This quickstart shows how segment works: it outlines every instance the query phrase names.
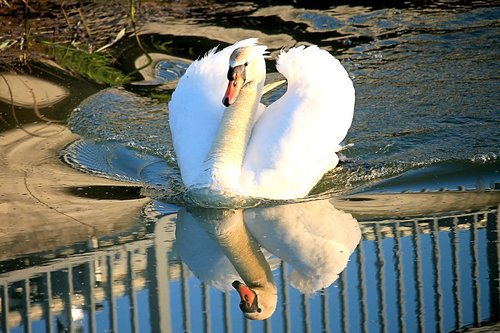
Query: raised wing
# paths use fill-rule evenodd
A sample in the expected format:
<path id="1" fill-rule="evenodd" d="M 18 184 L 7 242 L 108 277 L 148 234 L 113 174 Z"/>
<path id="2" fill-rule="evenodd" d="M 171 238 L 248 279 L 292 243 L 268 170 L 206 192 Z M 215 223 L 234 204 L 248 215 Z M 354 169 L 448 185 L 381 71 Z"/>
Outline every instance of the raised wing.
<path id="1" fill-rule="evenodd" d="M 281 53 L 277 61 L 277 68 L 288 80 L 287 92 L 278 100 L 267 108 L 255 124 L 245 157 L 241 179 L 242 185 L 248 195 L 279 199 L 288 199 L 306 196 L 314 185 L 320 180 L 324 173 L 333 168 L 338 162 L 337 152 L 351 124 L 355 99 L 353 85 L 347 73 L 338 60 L 325 51 L 315 46 L 297 47 Z"/>
<path id="2" fill-rule="evenodd" d="M 227 72 L 229 64 L 229 58 L 233 50 L 239 47 L 255 45 L 258 39 L 252 38 L 241 41 L 218 52 L 214 48 L 202 58 L 193 62 L 179 81 L 169 104 L 169 122 L 173 143 L 184 184 L 188 187 L 194 184 L 196 177 L 200 174 L 203 162 L 208 153 L 215 136 L 224 108 L 222 101 L 227 84 Z"/>

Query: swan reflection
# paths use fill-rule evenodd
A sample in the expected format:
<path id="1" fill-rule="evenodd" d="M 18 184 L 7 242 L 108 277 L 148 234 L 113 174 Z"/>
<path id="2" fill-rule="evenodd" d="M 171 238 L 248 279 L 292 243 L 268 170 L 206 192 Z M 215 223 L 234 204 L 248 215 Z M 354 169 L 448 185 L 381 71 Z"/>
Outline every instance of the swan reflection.
<path id="1" fill-rule="evenodd" d="M 226 292 L 232 286 L 237 290 L 241 298 L 240 308 L 248 319 L 266 319 L 272 315 L 277 305 L 277 287 L 272 271 L 279 266 L 280 259 L 286 262 L 293 268 L 288 277 L 293 287 L 306 294 L 310 294 L 331 285 L 346 266 L 350 255 L 359 243 L 361 235 L 359 225 L 352 215 L 338 210 L 328 201 L 314 201 L 270 207 L 262 207 L 243 210 L 188 208 L 179 211 L 176 232 L 176 245 L 178 254 L 190 269 L 200 280 Z"/>

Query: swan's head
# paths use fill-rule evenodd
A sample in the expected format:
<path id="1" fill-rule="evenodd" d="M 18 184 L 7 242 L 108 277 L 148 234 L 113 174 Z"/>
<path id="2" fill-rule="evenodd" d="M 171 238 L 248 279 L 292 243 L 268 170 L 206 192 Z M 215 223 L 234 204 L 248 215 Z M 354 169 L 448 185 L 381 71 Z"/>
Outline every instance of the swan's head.
<path id="1" fill-rule="evenodd" d="M 244 284 L 238 281 L 234 281 L 232 285 L 238 292 L 241 298 L 240 307 L 246 318 L 253 320 L 263 320 L 269 318 L 275 311 L 277 303 L 277 292 L 275 284 L 269 284 L 266 286 L 254 286 L 251 288 Z"/>
<path id="2" fill-rule="evenodd" d="M 222 102 L 227 107 L 235 102 L 243 86 L 251 82 L 257 82 L 263 84 L 266 72 L 265 69 L 265 65 L 264 54 L 267 47 L 260 45 L 251 46 L 241 47 L 234 50 L 230 57 L 227 77 L 229 81 L 227 89 Z"/>

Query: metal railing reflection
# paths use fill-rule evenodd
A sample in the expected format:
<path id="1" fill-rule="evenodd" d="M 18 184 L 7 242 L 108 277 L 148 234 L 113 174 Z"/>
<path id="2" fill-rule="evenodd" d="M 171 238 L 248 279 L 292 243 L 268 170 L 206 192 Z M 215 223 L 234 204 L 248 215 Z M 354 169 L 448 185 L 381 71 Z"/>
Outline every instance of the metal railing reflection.
<path id="1" fill-rule="evenodd" d="M 500 319 L 499 258 L 499 240 L 500 220 L 497 208 L 470 213 L 415 219 L 370 221 L 361 223 L 363 239 L 351 257 L 351 262 L 334 285 L 311 297 L 303 295 L 289 286 L 287 275 L 291 268 L 283 261 L 276 274 L 280 301 L 275 315 L 263 323 L 244 320 L 236 305 L 237 299 L 199 282 L 179 260 L 173 250 L 172 230 L 175 226 L 175 217 L 167 218 L 156 226 L 155 237 L 125 244 L 109 246 L 49 263 L 16 270 L 0 275 L 1 318 L 1 330 L 5 333 L 14 329 L 26 332 L 120 332 L 124 331 L 137 332 L 237 332 L 241 331 L 290 332 L 296 331 L 311 332 L 369 332 L 373 331 L 426 332 L 445 332 Z"/>

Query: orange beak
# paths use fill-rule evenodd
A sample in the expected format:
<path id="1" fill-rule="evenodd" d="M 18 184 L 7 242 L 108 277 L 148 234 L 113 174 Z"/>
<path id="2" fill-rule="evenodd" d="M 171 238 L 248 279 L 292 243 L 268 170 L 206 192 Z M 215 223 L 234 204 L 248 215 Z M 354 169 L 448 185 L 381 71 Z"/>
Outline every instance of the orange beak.
<path id="1" fill-rule="evenodd" d="M 233 68 L 231 66 L 228 72 L 228 78 L 229 82 L 227 87 L 226 92 L 223 98 L 222 103 L 227 107 L 235 102 L 245 82 L 245 65 L 240 65 Z"/>
<path id="2" fill-rule="evenodd" d="M 242 80 L 240 75 L 236 74 L 234 79 L 233 81 L 229 81 L 227 89 L 225 94 L 223 98 L 223 104 L 227 107 L 235 102 L 235 101 L 238 96 L 243 85 L 243 80 Z"/>
<path id="3" fill-rule="evenodd" d="M 241 310 L 248 313 L 251 312 L 260 312 L 258 305 L 257 296 L 253 290 L 252 290 L 246 285 L 238 281 L 233 281 L 232 286 L 238 291 L 241 300 L 240 305 Z"/>

